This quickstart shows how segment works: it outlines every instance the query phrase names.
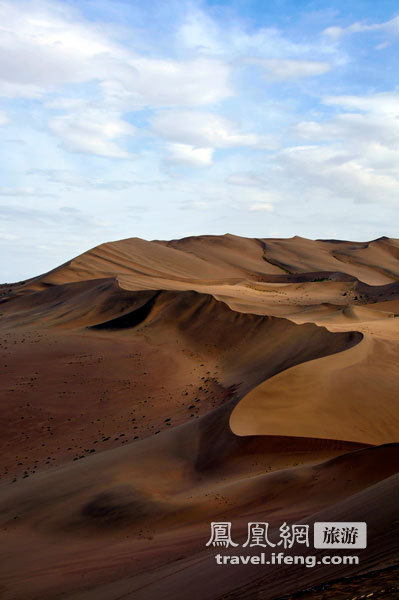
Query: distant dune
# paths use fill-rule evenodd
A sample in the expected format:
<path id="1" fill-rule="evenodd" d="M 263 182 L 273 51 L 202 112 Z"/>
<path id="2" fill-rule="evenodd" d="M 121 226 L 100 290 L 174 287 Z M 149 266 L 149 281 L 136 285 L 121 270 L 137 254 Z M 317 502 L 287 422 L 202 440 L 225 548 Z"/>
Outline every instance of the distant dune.
<path id="1" fill-rule="evenodd" d="M 381 572 L 387 587 L 398 563 L 399 365 L 399 240 L 382 238 L 366 243 L 333 240 L 281 239 L 248 239 L 228 234 L 151 242 L 135 238 L 103 244 L 45 274 L 21 283 L 0 287 L 1 455 L 0 512 L 0 596 L 6 600 L 64 600 L 273 599 L 323 585 L 323 598 L 337 600 L 345 584 L 358 595 L 377 592 L 376 573 Z M 322 565 L 315 568 L 269 566 L 267 572 L 257 566 L 216 565 L 214 548 L 207 547 L 211 522 L 232 521 L 236 541 L 245 541 L 248 521 L 269 521 L 272 536 L 283 522 L 368 521 L 368 548 L 359 551 L 360 565 Z"/>

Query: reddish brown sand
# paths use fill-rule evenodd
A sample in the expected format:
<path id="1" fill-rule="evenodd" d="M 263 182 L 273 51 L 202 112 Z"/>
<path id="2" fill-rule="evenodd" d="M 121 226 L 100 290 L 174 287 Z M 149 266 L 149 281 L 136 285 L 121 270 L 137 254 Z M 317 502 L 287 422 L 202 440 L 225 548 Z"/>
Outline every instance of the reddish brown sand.
<path id="1" fill-rule="evenodd" d="M 23 283 L 0 286 L 0 382 L 2 414 L 0 429 L 0 597 L 6 600 L 235 599 L 276 599 L 281 597 L 352 598 L 376 592 L 377 579 L 398 563 L 399 363 L 399 241 L 383 238 L 367 243 L 289 239 L 249 239 L 228 235 L 149 242 L 135 238 L 101 245 L 49 273 Z M 269 521 L 273 538 L 282 522 L 368 521 L 368 548 L 358 551 L 360 565 L 301 566 L 217 565 L 214 556 L 222 550 L 206 547 L 212 521 L 232 521 L 235 541 L 245 541 L 248 521 Z"/>

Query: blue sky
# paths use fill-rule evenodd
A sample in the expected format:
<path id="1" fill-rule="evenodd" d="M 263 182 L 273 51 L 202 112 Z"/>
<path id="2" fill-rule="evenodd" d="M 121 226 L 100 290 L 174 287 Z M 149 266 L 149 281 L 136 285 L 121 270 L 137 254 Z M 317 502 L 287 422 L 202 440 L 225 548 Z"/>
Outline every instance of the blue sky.
<path id="1" fill-rule="evenodd" d="M 307 2 L 303 0 L 158 2 L 93 0 L 82 1 L 0 0 L 0 253 L 0 281 L 14 281 L 37 275 L 102 242 L 134 236 L 150 239 L 169 239 L 191 235 L 232 233 L 243 236 L 332 238 L 367 240 L 384 235 L 398 237 L 399 177 L 399 86 L 398 73 L 399 11 L 396 1 Z"/>

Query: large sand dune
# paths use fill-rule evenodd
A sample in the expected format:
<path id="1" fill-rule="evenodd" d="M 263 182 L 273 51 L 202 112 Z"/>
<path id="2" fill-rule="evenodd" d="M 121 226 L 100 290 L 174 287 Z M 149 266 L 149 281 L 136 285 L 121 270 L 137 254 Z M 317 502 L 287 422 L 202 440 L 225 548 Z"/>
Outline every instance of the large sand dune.
<path id="1" fill-rule="evenodd" d="M 1 450 L 0 517 L 1 528 L 0 571 L 1 597 L 10 600 L 56 599 L 91 600 L 194 598 L 275 598 L 315 586 L 397 565 L 397 474 L 399 439 L 399 241 L 385 238 L 366 243 L 302 239 L 249 239 L 227 235 L 150 242 L 134 238 L 102 245 L 39 277 L 0 288 Z M 268 521 L 274 536 L 282 523 L 312 523 L 316 520 L 368 521 L 369 543 L 359 565 L 307 568 L 272 566 L 266 575 L 258 566 L 217 566 L 214 548 L 206 548 L 212 520 L 233 523 L 235 540 L 245 540 L 248 521 Z M 335 600 L 327 585 L 324 597 Z"/>

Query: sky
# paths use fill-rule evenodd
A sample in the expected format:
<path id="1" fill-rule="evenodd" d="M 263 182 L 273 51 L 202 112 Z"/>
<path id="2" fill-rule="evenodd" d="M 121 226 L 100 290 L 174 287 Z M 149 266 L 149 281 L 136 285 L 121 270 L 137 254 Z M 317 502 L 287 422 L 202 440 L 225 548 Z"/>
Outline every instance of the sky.
<path id="1" fill-rule="evenodd" d="M 203 1 L 145 0 L 0 0 L 0 282 L 14 282 L 40 274 L 103 242 L 125 238 L 172 239 L 193 235 L 230 233 L 250 237 L 304 237 L 366 241 L 385 235 L 398 238 L 399 192 L 399 11 L 397 1 L 215 0 Z"/>

